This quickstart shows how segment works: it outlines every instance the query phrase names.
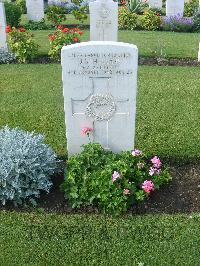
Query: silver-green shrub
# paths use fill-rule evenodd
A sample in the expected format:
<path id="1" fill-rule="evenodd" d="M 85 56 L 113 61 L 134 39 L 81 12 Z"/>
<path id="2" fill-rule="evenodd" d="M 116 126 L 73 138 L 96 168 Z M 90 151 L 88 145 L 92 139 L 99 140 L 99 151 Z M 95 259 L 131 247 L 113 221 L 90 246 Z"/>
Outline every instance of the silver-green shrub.
<path id="1" fill-rule="evenodd" d="M 16 61 L 16 59 L 15 55 L 8 51 L 4 49 L 0 49 L 0 64 L 8 64 L 12 63 Z"/>
<path id="2" fill-rule="evenodd" d="M 30 133 L 17 128 L 11 129 L 6 126 L 0 130 L 0 200 L 4 205 L 9 200 L 13 201 L 16 204 L 20 204 L 24 202 L 24 200 L 28 199 L 33 202 L 35 202 L 35 198 L 38 198 L 41 190 L 49 192 L 52 184 L 50 177 L 55 171 L 57 166 L 56 155 L 50 147 L 44 143 L 44 137 L 41 135 L 36 135 L 34 132 Z"/>

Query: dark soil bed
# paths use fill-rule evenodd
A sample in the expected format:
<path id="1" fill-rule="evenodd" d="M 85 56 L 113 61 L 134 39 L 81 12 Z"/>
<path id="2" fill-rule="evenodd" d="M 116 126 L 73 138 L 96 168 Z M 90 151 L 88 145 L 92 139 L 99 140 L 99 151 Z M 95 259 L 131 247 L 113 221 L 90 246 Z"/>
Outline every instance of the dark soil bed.
<path id="1" fill-rule="evenodd" d="M 169 214 L 180 213 L 187 213 L 200 212 L 200 165 L 186 165 L 188 166 L 174 167 L 170 167 L 170 172 L 173 177 L 173 181 L 167 185 L 160 188 L 160 190 L 153 192 L 149 198 L 145 202 L 131 208 L 130 212 L 134 214 L 142 214 L 165 213 Z M 47 212 L 62 213 L 68 214 L 75 213 L 98 213 L 97 209 L 93 208 L 83 208 L 79 210 L 74 210 L 70 207 L 68 203 L 64 198 L 63 193 L 59 189 L 60 184 L 63 182 L 64 175 L 62 174 L 53 178 L 54 188 L 49 194 L 42 195 L 38 203 L 37 209 L 43 210 Z M 4 210 L 31 211 L 31 208 L 17 208 L 10 204 L 0 208 Z"/>

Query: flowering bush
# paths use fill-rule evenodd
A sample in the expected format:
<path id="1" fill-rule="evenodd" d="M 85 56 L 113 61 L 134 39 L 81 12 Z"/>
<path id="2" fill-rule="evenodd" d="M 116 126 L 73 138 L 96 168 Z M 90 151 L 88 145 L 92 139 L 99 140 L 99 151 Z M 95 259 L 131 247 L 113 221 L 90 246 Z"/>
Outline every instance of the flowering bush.
<path id="1" fill-rule="evenodd" d="M 183 17 L 179 15 L 175 16 L 167 17 L 163 18 L 162 25 L 162 29 L 166 31 L 183 32 L 192 32 L 193 30 L 193 18 L 189 18 Z"/>
<path id="2" fill-rule="evenodd" d="M 135 13 L 130 12 L 126 7 L 123 7 L 119 9 L 119 29 L 128 30 L 134 30 L 137 26 L 138 15 Z"/>
<path id="3" fill-rule="evenodd" d="M 190 0 L 190 1 L 185 3 L 184 6 L 184 16 L 188 17 L 192 17 L 198 9 L 199 7 L 199 0 Z"/>
<path id="4" fill-rule="evenodd" d="M 65 12 L 65 8 L 61 6 L 53 5 L 49 5 L 46 10 L 47 18 L 50 22 L 56 26 L 60 24 L 66 19 Z"/>
<path id="5" fill-rule="evenodd" d="M 50 34 L 49 36 L 50 44 L 51 48 L 50 46 L 49 56 L 54 59 L 57 60 L 59 60 L 62 47 L 66 45 L 67 45 L 80 42 L 80 37 L 83 33 L 79 28 L 75 28 L 71 29 L 59 25 L 56 32 L 54 34 Z"/>
<path id="6" fill-rule="evenodd" d="M 22 13 L 22 12 L 19 6 L 16 4 L 12 2 L 7 2 L 6 0 L 5 4 L 5 8 L 6 18 L 7 23 L 13 27 L 18 27 L 19 25 Z"/>
<path id="7" fill-rule="evenodd" d="M 148 197 L 152 191 L 158 189 L 161 185 L 166 183 L 171 180 L 168 170 L 163 166 L 159 158 L 155 156 L 150 160 L 139 150 L 135 150 L 131 152 L 123 152 L 120 154 L 116 154 L 104 150 L 100 144 L 92 143 L 83 146 L 83 151 L 79 154 L 71 157 L 68 162 L 66 179 L 64 183 L 61 187 L 65 194 L 65 196 L 70 202 L 73 208 L 83 206 L 94 205 L 98 207 L 102 212 L 119 215 L 127 211 L 128 207 L 137 202 L 142 201 Z M 84 135 L 88 135 L 92 131 L 84 130 Z"/>
<path id="8" fill-rule="evenodd" d="M 160 13 L 152 11 L 153 10 L 149 10 L 145 12 L 144 11 L 144 15 L 142 15 L 140 20 L 141 24 L 141 27 L 142 29 L 152 31 L 160 29 L 160 27 L 162 22 L 161 18 Z"/>
<path id="9" fill-rule="evenodd" d="M 38 45 L 34 42 L 33 37 L 33 35 L 29 32 L 28 32 L 23 28 L 16 29 L 15 27 L 12 28 L 9 26 L 6 27 L 6 31 L 8 34 L 8 42 L 11 52 L 16 56 L 17 60 L 21 63 L 25 63 L 32 60 L 37 54 L 38 50 Z"/>

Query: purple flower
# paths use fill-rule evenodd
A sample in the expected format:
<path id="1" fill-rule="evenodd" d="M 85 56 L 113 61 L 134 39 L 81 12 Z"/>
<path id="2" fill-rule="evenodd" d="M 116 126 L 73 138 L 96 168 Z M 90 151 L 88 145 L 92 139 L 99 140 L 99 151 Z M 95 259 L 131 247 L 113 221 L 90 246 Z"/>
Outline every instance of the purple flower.
<path id="1" fill-rule="evenodd" d="M 149 175 L 151 176 L 155 175 L 159 175 L 161 171 L 162 170 L 152 167 L 151 167 L 149 171 Z"/>

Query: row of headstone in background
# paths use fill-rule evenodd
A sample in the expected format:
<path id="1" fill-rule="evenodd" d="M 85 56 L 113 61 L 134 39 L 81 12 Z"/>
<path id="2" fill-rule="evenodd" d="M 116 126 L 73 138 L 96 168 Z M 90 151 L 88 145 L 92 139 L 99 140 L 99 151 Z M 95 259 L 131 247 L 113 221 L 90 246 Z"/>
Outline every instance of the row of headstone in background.
<path id="1" fill-rule="evenodd" d="M 184 0 L 167 0 L 166 3 L 166 16 L 170 17 L 171 16 L 176 16 L 178 15 L 182 17 L 184 13 Z M 162 7 L 162 0 L 149 0 L 149 7 L 152 8 L 156 8 L 161 9 Z"/>
<path id="2" fill-rule="evenodd" d="M 0 49 L 7 49 L 6 34 L 5 30 L 6 28 L 6 18 L 5 14 L 4 3 L 2 2 L 0 2 Z"/>

